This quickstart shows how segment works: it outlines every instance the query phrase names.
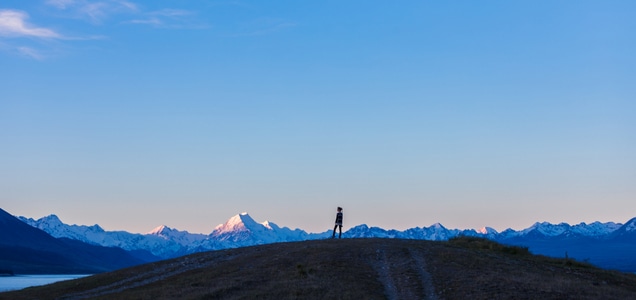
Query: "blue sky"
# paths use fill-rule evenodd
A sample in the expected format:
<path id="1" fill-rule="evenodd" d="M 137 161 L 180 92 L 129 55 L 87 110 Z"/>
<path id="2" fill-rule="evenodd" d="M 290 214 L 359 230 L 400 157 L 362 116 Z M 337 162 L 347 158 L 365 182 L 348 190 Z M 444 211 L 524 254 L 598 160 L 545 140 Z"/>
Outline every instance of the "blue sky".
<path id="1" fill-rule="evenodd" d="M 280 225 L 316 232 L 331 228 L 337 206 L 344 206 L 346 227 L 361 224 L 399 229 L 440 223 L 451 228 L 526 228 L 536 221 L 564 222 L 625 221 L 636 216 L 636 36 L 635 3 L 631 1 L 407 1 L 398 4 L 382 1 L 185 1 L 83 0 L 8 1 L 0 5 L 0 206 L 11 213 L 35 218 L 54 213 L 67 223 L 100 224 L 106 229 L 145 232 L 161 224 L 182 230 L 206 233 L 233 215 L 247 210 L 257 221 L 270 220 Z"/>

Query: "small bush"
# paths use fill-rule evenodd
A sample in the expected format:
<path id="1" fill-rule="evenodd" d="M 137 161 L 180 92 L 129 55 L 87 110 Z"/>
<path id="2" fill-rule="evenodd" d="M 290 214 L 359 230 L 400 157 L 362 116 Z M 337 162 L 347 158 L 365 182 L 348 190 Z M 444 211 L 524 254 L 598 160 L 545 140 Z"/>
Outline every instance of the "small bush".
<path id="1" fill-rule="evenodd" d="M 307 277 L 308 272 L 306 271 L 304 266 L 301 264 L 297 264 L 297 269 L 299 276 L 304 278 Z"/>
<path id="2" fill-rule="evenodd" d="M 474 249 L 486 250 L 503 253 L 514 255 L 530 255 L 528 247 L 512 246 L 504 245 L 484 238 L 463 236 L 459 236 L 448 240 L 449 244 L 465 248 Z"/>
<path id="3" fill-rule="evenodd" d="M 590 262 L 589 264 L 589 259 L 585 259 L 584 261 L 578 261 L 569 257 L 567 252 L 566 250 L 565 255 L 565 256 L 563 260 L 563 265 L 568 266 L 566 267 L 583 268 L 585 269 L 590 268 L 594 268 L 594 267 Z"/>

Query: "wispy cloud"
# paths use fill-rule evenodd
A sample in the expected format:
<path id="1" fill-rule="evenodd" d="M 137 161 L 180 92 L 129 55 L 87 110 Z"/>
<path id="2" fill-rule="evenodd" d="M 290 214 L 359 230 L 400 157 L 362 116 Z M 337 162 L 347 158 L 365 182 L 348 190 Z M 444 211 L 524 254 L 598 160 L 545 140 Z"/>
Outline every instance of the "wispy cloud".
<path id="1" fill-rule="evenodd" d="M 78 18 L 85 19 L 94 24 L 100 24 L 110 16 L 115 14 L 126 13 L 134 13 L 139 10 L 136 4 L 132 2 L 124 0 L 104 0 L 100 1 L 78 0 L 47 0 L 45 3 L 58 9 L 64 11 L 71 13 L 73 18 Z"/>
<path id="2" fill-rule="evenodd" d="M 142 14 L 140 18 L 124 22 L 130 24 L 136 24 L 151 25 L 155 27 L 168 28 L 205 28 L 205 25 L 197 24 L 192 21 L 192 16 L 196 14 L 192 11 L 177 9 L 162 9 L 162 10 L 147 12 Z"/>
<path id="3" fill-rule="evenodd" d="M 161 10 L 147 13 L 150 15 L 162 16 L 169 17 L 179 17 L 191 15 L 193 14 L 193 12 L 185 10 L 177 9 L 163 9 Z"/>
<path id="4" fill-rule="evenodd" d="M 157 28 L 175 28 L 192 29 L 209 28 L 205 24 L 198 22 L 196 17 L 197 12 L 188 10 L 163 8 L 148 10 L 143 6 L 139 6 L 132 0 L 42 0 L 42 5 L 46 8 L 44 16 L 49 23 L 55 19 L 72 19 L 87 22 L 102 28 L 115 24 L 140 24 L 147 25 Z M 48 25 L 42 25 L 42 20 L 36 19 L 37 13 L 32 17 L 28 12 L 16 9 L 9 8 L 0 10 L 0 52 L 10 53 L 10 54 L 38 60 L 44 60 L 58 55 L 70 41 L 84 41 L 105 39 L 109 38 L 107 34 L 92 34 L 88 32 L 69 34 Z M 83 31 L 92 29 L 93 27 L 74 27 Z"/>
<path id="5" fill-rule="evenodd" d="M 127 0 L 46 0 L 46 4 L 55 8 L 64 13 L 68 17 L 86 20 L 95 25 L 99 25 L 116 16 L 128 15 L 129 21 L 120 21 L 117 23 L 130 24 L 137 24 L 148 25 L 159 28 L 198 28 L 207 27 L 194 22 L 191 17 L 196 14 L 191 11 L 179 9 L 163 9 L 152 11 L 145 11 L 143 8 L 132 2 Z"/>
<path id="6" fill-rule="evenodd" d="M 252 4 L 247 3 L 243 1 L 230 0 L 232 1 L 217 1 L 207 4 L 212 7 L 214 6 L 219 7 L 227 6 L 243 8 L 249 9 L 253 9 L 256 7 Z"/>
<path id="7" fill-rule="evenodd" d="M 63 36 L 51 29 L 42 27 L 38 27 L 27 22 L 29 15 L 25 12 L 14 10 L 0 10 L 0 36 L 11 37 L 31 37 L 55 39 L 58 38 L 63 38 Z"/>
<path id="8" fill-rule="evenodd" d="M 21 55 L 38 60 L 43 60 L 45 57 L 41 52 L 37 50 L 30 47 L 22 46 L 17 48 L 17 50 Z"/>
<path id="9" fill-rule="evenodd" d="M 73 5 L 78 1 L 75 0 L 47 0 L 46 2 L 47 4 L 58 8 L 59 9 L 65 9 Z"/>
<path id="10" fill-rule="evenodd" d="M 9 41 L 0 39 L 0 53 L 6 53 L 12 55 L 30 59 L 40 60 L 44 60 L 50 57 L 56 53 L 49 50 L 38 49 L 37 43 L 29 43 L 29 41 Z"/>
<path id="11" fill-rule="evenodd" d="M 297 26 L 296 23 L 276 18 L 260 18 L 244 24 L 240 28 L 238 33 L 232 34 L 232 36 L 253 36 L 269 34 L 288 28 Z"/>

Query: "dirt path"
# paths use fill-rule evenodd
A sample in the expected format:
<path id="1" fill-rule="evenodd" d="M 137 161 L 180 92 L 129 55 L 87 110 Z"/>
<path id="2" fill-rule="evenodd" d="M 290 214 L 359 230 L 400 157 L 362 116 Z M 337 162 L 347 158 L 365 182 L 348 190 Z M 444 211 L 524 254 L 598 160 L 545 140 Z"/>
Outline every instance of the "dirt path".
<path id="1" fill-rule="evenodd" d="M 373 264 L 374 268 L 378 274 L 378 279 L 384 285 L 385 294 L 389 300 L 398 299 L 398 290 L 393 280 L 390 268 L 390 264 L 387 259 L 384 249 L 376 249 L 376 257 L 377 263 Z"/>
<path id="2" fill-rule="evenodd" d="M 378 279 L 383 285 L 387 299 L 425 299 L 434 300 L 438 299 L 434 289 L 430 273 L 427 270 L 423 251 L 418 249 L 401 249 L 401 252 L 396 252 L 395 249 L 390 250 L 380 245 L 375 251 L 375 260 L 372 264 L 378 275 Z"/>
<path id="3" fill-rule="evenodd" d="M 415 262 L 416 269 L 419 274 L 421 281 L 421 283 L 424 289 L 424 299 L 431 300 L 437 300 L 438 298 L 435 292 L 433 284 L 431 275 L 428 271 L 426 265 L 423 252 L 415 250 L 410 250 L 410 256 Z"/>

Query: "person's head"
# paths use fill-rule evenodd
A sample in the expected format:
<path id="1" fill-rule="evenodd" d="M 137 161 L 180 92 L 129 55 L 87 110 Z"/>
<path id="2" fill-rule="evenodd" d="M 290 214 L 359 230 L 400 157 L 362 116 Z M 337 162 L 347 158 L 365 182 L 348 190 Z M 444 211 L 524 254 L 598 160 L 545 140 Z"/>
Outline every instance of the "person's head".
<path id="1" fill-rule="evenodd" d="M 338 207 L 337 210 L 339 212 L 343 211 L 342 210 L 342 207 Z"/>

